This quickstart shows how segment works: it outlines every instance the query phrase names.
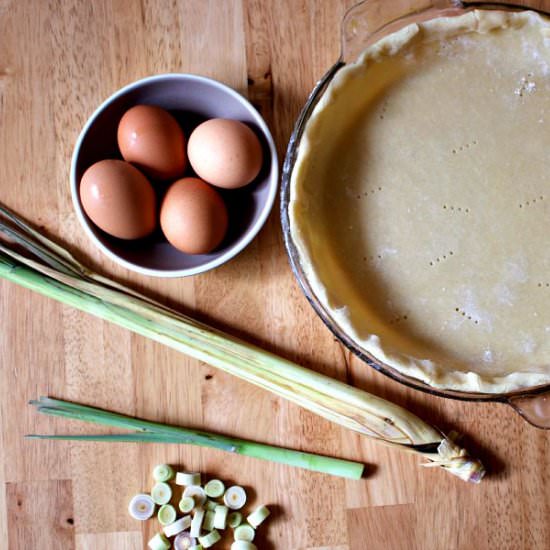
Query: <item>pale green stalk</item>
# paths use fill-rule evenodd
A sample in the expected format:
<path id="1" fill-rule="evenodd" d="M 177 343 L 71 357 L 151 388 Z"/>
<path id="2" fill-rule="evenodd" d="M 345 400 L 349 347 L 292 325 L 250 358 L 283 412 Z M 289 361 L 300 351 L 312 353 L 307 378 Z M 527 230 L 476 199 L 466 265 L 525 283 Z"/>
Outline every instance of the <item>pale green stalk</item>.
<path id="1" fill-rule="evenodd" d="M 318 414 L 369 436 L 384 439 L 391 438 L 393 443 L 424 444 L 427 433 L 435 440 L 441 437 L 440 433 L 427 425 L 417 434 L 418 424 L 409 422 L 411 416 L 409 412 L 382 399 L 310 370 L 208 327 L 182 315 L 180 319 L 166 318 L 164 310 L 96 284 L 72 278 L 13 253 L 14 257 L 62 283 L 56 286 L 54 298 L 140 333 L 203 361 L 279 394 L 303 406 L 315 401 Z M 66 283 L 71 284 L 68 296 L 64 299 L 60 292 Z M 40 279 L 33 278 L 32 289 L 40 292 Z M 388 415 L 398 419 L 398 423 L 387 421 Z M 368 413 L 370 418 L 366 426 L 363 417 Z M 383 405 L 385 410 L 383 417 L 378 413 Z M 90 303 L 89 296 L 98 298 Z M 80 294 L 76 300 L 74 295 L 77 290 Z"/>
<path id="2" fill-rule="evenodd" d="M 352 479 L 358 479 L 363 475 L 364 465 L 360 463 L 283 448 L 197 430 L 167 425 L 119 414 L 104 410 L 45 397 L 30 402 L 40 412 L 45 414 L 137 431 L 132 433 L 95 435 L 30 435 L 25 437 L 33 439 L 51 439 L 85 441 L 101 441 L 140 442 L 189 444 L 207 447 L 320 472 Z"/>

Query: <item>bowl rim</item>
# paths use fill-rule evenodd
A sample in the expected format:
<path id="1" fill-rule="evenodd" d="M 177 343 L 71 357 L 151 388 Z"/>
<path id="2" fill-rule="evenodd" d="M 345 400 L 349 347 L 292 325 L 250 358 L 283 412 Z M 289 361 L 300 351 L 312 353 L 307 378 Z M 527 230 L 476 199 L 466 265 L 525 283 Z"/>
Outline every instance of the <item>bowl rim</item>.
<path id="1" fill-rule="evenodd" d="M 232 88 L 225 84 L 209 77 L 188 73 L 163 73 L 142 78 L 126 85 L 116 91 L 104 100 L 93 112 L 86 121 L 76 140 L 71 159 L 70 172 L 70 187 L 73 206 L 80 224 L 94 244 L 109 258 L 118 264 L 132 271 L 145 275 L 166 278 L 186 277 L 202 273 L 218 267 L 232 259 L 248 246 L 262 228 L 271 212 L 279 187 L 279 165 L 277 151 L 273 137 L 266 123 L 261 115 L 248 99 Z M 252 114 L 268 145 L 271 162 L 268 193 L 267 198 L 261 209 L 258 218 L 241 239 L 222 254 L 201 265 L 183 269 L 158 269 L 144 267 L 120 257 L 100 241 L 92 230 L 81 205 L 78 190 L 79 183 L 76 176 L 77 163 L 85 136 L 100 114 L 117 99 L 131 91 L 147 84 L 165 81 L 174 79 L 184 81 L 198 81 L 219 89 L 236 99 Z"/>

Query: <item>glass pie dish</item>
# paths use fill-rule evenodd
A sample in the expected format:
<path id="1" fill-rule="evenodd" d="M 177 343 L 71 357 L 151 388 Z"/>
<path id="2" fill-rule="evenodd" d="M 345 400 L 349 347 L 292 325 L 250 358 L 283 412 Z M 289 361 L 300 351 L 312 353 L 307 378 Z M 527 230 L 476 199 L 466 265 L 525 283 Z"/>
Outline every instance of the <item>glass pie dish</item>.
<path id="1" fill-rule="evenodd" d="M 410 387 L 438 396 L 471 401 L 491 401 L 509 404 L 530 423 L 541 428 L 550 428 L 550 384 L 524 387 L 518 390 L 499 392 L 467 391 L 437 387 L 418 378 L 404 373 L 365 348 L 345 329 L 319 294 L 308 270 L 304 268 L 304 257 L 292 232 L 290 211 L 292 179 L 306 127 L 323 96 L 340 71 L 356 59 L 358 54 L 367 47 L 378 42 L 384 37 L 404 28 L 411 23 L 426 22 L 436 18 L 460 16 L 473 9 L 472 5 L 448 1 L 440 1 L 408 3 L 410 10 L 404 13 L 399 2 L 387 2 L 375 0 L 367 0 L 356 5 L 347 12 L 342 23 L 342 53 L 337 62 L 328 70 L 315 87 L 297 120 L 295 128 L 290 140 L 283 167 L 281 195 L 281 215 L 285 243 L 293 271 L 305 295 L 317 313 L 328 327 L 343 344 L 367 364 L 391 378 Z M 493 3 L 475 3 L 475 8 L 509 10 L 510 6 Z"/>

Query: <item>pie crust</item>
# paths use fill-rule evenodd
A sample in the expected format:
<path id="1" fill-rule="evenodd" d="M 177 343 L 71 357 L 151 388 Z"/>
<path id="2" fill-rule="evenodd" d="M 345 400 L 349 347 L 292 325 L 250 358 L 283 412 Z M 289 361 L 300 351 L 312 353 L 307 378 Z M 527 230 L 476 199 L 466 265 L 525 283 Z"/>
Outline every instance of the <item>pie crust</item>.
<path id="1" fill-rule="evenodd" d="M 291 232 L 312 290 L 342 330 L 376 360 L 435 387 L 472 392 L 500 393 L 550 382 L 550 21 L 534 12 L 474 10 L 456 17 L 440 18 L 402 28 L 366 49 L 356 62 L 339 70 L 308 121 L 292 175 L 289 212 Z"/>

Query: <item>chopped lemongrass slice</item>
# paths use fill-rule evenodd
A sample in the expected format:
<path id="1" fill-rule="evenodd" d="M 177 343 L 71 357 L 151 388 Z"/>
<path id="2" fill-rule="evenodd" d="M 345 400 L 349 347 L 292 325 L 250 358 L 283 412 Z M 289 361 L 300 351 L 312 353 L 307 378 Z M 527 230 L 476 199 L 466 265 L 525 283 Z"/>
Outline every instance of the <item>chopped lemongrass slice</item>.
<path id="1" fill-rule="evenodd" d="M 157 514 L 157 518 L 160 524 L 164 526 L 170 525 L 176 521 L 177 515 L 175 508 L 169 504 L 163 504 L 159 509 Z M 166 536 L 172 536 L 171 534 Z"/>
<path id="2" fill-rule="evenodd" d="M 187 515 L 166 525 L 163 530 L 165 535 L 168 537 L 172 537 L 184 531 L 190 527 L 191 523 L 191 517 Z"/>
<path id="3" fill-rule="evenodd" d="M 270 511 L 265 505 L 261 505 L 253 512 L 246 518 L 248 522 L 252 527 L 256 528 L 270 515 Z"/>
<path id="4" fill-rule="evenodd" d="M 174 476 L 174 471 L 170 465 L 164 464 L 158 464 L 153 470 L 153 477 L 156 482 L 165 482 L 171 480 Z"/>
<path id="5" fill-rule="evenodd" d="M 168 550 L 172 547 L 170 543 L 164 534 L 158 533 L 150 540 L 149 539 L 148 546 L 151 550 Z"/>
<path id="6" fill-rule="evenodd" d="M 225 488 L 225 484 L 220 480 L 216 479 L 212 479 L 204 487 L 206 495 L 211 498 L 216 498 L 220 497 L 224 494 Z"/>
<path id="7" fill-rule="evenodd" d="M 241 508 L 245 505 L 246 501 L 246 494 L 245 490 L 241 487 L 235 485 L 227 489 L 224 495 L 223 499 L 226 506 L 233 510 L 237 510 Z"/>
<path id="8" fill-rule="evenodd" d="M 214 530 L 209 533 L 206 535 L 199 537 L 198 539 L 203 548 L 208 548 L 212 546 L 218 542 L 221 538 L 221 536 L 219 532 L 214 529 Z"/>
<path id="9" fill-rule="evenodd" d="M 182 498 L 179 503 L 178 506 L 181 512 L 186 514 L 187 513 L 191 512 L 195 506 L 195 502 L 194 498 L 189 496 L 190 497 L 182 497 Z"/>
<path id="10" fill-rule="evenodd" d="M 228 515 L 227 519 L 227 523 L 228 527 L 233 528 L 235 528 L 239 526 L 242 522 L 242 514 L 239 512 L 232 512 Z"/>
<path id="11" fill-rule="evenodd" d="M 206 531 L 212 531 L 214 528 L 214 521 L 215 515 L 214 511 L 208 510 L 206 510 L 202 526 L 202 529 Z"/>
<path id="12" fill-rule="evenodd" d="M 234 537 L 235 541 L 241 541 L 252 542 L 255 536 L 255 532 L 254 528 L 250 525 L 245 523 L 238 526 L 234 531 Z"/>
<path id="13" fill-rule="evenodd" d="M 198 544 L 199 545 L 194 545 L 190 547 L 189 546 L 189 550 L 203 550 L 203 549 L 202 545 Z"/>
<path id="14" fill-rule="evenodd" d="M 144 494 L 138 494 L 133 497 L 130 502 L 128 508 L 129 513 L 131 517 L 137 520 L 143 521 L 151 518 L 154 512 L 155 508 L 155 503 L 150 495 Z"/>
<path id="15" fill-rule="evenodd" d="M 188 532 L 182 532 L 177 535 L 173 542 L 173 546 L 174 550 L 188 550 L 192 548 L 196 548 L 197 542 L 195 538 L 191 537 Z"/>
<path id="16" fill-rule="evenodd" d="M 178 472 L 176 475 L 175 483 L 181 486 L 200 485 L 201 481 L 201 473 L 196 473 Z"/>
<path id="17" fill-rule="evenodd" d="M 205 509 L 208 510 L 214 511 L 216 507 L 217 505 L 218 507 L 218 503 L 209 499 L 208 498 L 206 502 L 204 505 Z"/>
<path id="18" fill-rule="evenodd" d="M 191 524 L 190 530 L 190 534 L 194 539 L 200 536 L 202 524 L 205 516 L 205 511 L 201 508 L 197 508 L 193 517 Z"/>
<path id="19" fill-rule="evenodd" d="M 156 504 L 163 505 L 168 503 L 172 497 L 172 490 L 170 486 L 165 482 L 159 482 L 154 485 L 151 491 L 151 496 L 153 500 Z"/>
<path id="20" fill-rule="evenodd" d="M 194 500 L 197 506 L 203 506 L 206 502 L 207 498 L 204 489 L 198 485 L 188 485 L 183 492 L 183 497 L 192 497 Z"/>
<path id="21" fill-rule="evenodd" d="M 257 546 L 251 542 L 242 540 L 238 540 L 238 541 L 233 542 L 231 546 L 231 550 L 257 550 Z"/>
<path id="22" fill-rule="evenodd" d="M 226 529 L 227 523 L 227 518 L 229 510 L 227 506 L 222 505 L 218 505 L 215 509 L 214 526 L 217 529 Z"/>

